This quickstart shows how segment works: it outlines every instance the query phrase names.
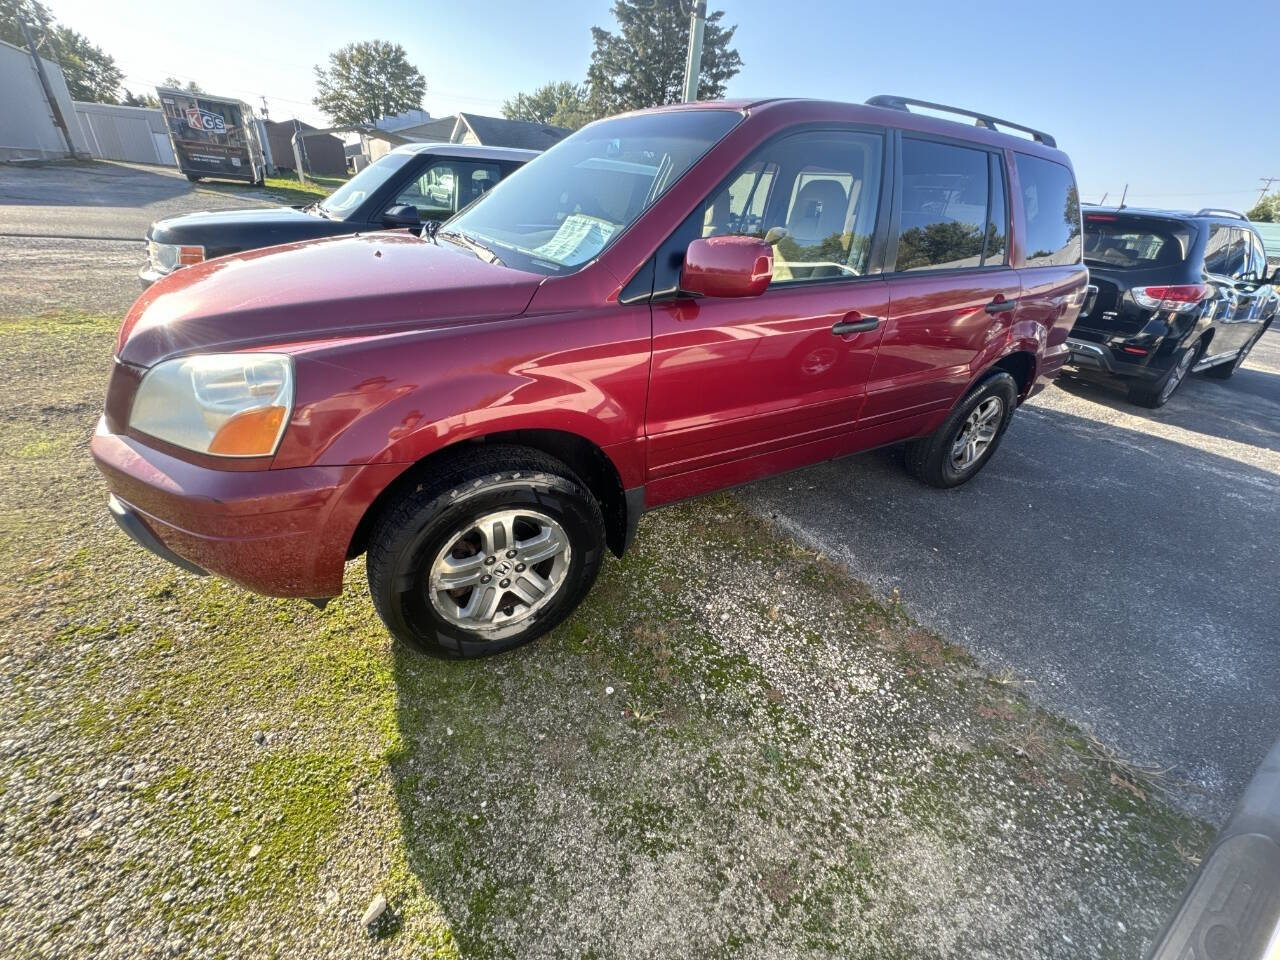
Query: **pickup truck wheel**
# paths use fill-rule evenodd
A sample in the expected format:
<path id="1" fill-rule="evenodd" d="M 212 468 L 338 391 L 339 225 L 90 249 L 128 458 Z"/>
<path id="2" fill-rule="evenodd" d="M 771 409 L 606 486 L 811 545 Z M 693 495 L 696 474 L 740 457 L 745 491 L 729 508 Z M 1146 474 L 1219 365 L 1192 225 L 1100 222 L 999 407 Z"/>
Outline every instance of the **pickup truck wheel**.
<path id="1" fill-rule="evenodd" d="M 1198 342 L 1182 349 L 1175 357 L 1170 367 L 1164 375 L 1152 382 L 1135 381 L 1130 383 L 1128 391 L 1129 399 L 1138 405 L 1150 408 L 1161 408 L 1171 397 L 1185 379 L 1201 353 L 1202 343 Z"/>
<path id="2" fill-rule="evenodd" d="M 393 636 L 418 652 L 453 658 L 491 655 L 524 644 L 553 628 L 576 608 L 595 580 L 603 556 L 604 526 L 598 502 L 566 465 L 530 448 L 495 445 L 479 447 L 443 463 L 420 483 L 409 488 L 386 507 L 372 529 L 366 563 L 374 606 Z"/>
<path id="3" fill-rule="evenodd" d="M 948 418 L 931 436 L 912 441 L 906 447 L 906 467 L 909 473 L 928 485 L 940 488 L 950 488 L 965 483 L 978 473 L 995 452 L 1016 406 L 1017 396 L 1017 382 L 1007 372 L 997 372 L 983 381 L 956 407 Z"/>

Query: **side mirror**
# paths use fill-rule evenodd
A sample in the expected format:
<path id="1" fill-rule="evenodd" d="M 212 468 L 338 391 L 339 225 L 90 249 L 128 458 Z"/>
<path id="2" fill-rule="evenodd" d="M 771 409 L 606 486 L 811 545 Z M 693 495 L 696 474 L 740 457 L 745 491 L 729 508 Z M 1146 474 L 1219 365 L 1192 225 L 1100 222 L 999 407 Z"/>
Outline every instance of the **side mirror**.
<path id="1" fill-rule="evenodd" d="M 392 228 L 397 227 L 419 227 L 421 223 L 420 215 L 417 207 L 407 204 L 397 204 L 387 209 L 384 213 L 382 219 L 384 226 Z"/>
<path id="2" fill-rule="evenodd" d="M 680 288 L 682 293 L 697 296 L 725 298 L 757 297 L 766 290 L 772 277 L 773 267 L 773 249 L 765 242 L 755 238 L 739 236 L 718 236 L 696 239 L 691 242 L 686 252 L 681 273 Z"/>

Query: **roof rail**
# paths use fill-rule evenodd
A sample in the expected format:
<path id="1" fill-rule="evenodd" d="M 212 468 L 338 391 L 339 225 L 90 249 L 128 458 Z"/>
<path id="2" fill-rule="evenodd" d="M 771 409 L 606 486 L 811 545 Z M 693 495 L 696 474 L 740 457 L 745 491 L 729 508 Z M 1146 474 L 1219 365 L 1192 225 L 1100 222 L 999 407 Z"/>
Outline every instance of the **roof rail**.
<path id="1" fill-rule="evenodd" d="M 1195 216 L 1201 216 L 1220 215 L 1242 220 L 1248 222 L 1248 217 L 1244 214 L 1230 209 L 1206 207 L 1198 210 Z"/>
<path id="2" fill-rule="evenodd" d="M 1052 148 L 1056 148 L 1056 141 L 1051 135 L 1035 129 L 985 114 L 960 108 L 927 101 L 892 95 L 877 95 L 868 99 L 865 104 L 909 112 L 909 105 L 956 114 L 973 118 L 977 126 L 998 132 L 998 125 L 1027 133 L 1037 142 Z"/>

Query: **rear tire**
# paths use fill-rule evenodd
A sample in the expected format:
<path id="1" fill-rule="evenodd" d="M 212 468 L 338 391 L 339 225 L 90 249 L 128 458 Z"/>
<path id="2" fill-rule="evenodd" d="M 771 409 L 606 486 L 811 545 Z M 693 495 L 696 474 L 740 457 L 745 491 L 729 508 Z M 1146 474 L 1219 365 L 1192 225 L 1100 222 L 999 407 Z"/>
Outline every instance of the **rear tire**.
<path id="1" fill-rule="evenodd" d="M 516 446 L 477 446 L 434 464 L 429 474 L 384 507 L 371 533 L 366 563 L 374 607 L 393 637 L 418 652 L 452 658 L 471 658 L 499 653 L 527 643 L 556 626 L 576 608 L 597 577 L 604 549 L 604 523 L 597 500 L 566 465 L 535 450 Z"/>
<path id="2" fill-rule="evenodd" d="M 1172 364 L 1164 374 L 1152 382 L 1132 381 L 1128 388 L 1129 399 L 1136 404 L 1148 408 L 1159 408 L 1165 405 L 1184 381 L 1201 354 L 1204 345 L 1201 340 L 1196 343 L 1183 348 L 1175 354 Z"/>
<path id="3" fill-rule="evenodd" d="M 995 453 L 1016 407 L 1018 391 L 1017 381 L 1008 373 L 1002 371 L 993 374 L 976 386 L 956 407 L 940 427 L 930 436 L 909 442 L 906 449 L 906 470 L 923 483 L 938 488 L 949 488 L 961 485 L 976 476 Z"/>

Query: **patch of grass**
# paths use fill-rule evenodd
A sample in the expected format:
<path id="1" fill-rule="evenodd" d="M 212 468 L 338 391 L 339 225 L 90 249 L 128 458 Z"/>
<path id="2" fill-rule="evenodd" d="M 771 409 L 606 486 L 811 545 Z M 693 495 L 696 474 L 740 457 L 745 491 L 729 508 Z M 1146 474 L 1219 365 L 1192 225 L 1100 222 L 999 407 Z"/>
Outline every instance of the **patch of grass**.
<path id="1" fill-rule="evenodd" d="M 323 177 L 310 177 L 304 182 L 286 171 L 276 176 L 267 177 L 261 187 L 248 185 L 217 182 L 202 183 L 201 188 L 248 196 L 260 196 L 266 202 L 282 203 L 286 205 L 308 205 L 325 198 L 345 182 L 347 178 Z"/>

